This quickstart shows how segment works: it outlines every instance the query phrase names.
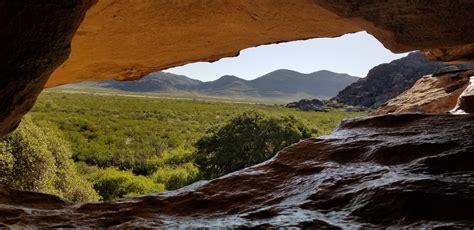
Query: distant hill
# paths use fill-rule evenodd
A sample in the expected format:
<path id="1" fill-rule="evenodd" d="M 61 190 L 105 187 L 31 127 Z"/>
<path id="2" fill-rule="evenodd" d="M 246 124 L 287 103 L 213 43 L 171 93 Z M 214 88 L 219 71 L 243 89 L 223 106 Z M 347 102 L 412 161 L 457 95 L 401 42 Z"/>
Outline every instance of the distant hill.
<path id="1" fill-rule="evenodd" d="M 215 81 L 204 82 L 180 75 L 163 72 L 156 72 L 148 75 L 137 81 L 106 81 L 74 84 L 66 87 L 82 87 L 80 86 L 106 88 L 134 92 L 145 92 L 168 93 L 184 92 L 195 93 L 211 96 L 236 97 L 286 98 L 299 99 L 310 97 L 328 98 L 336 96 L 338 92 L 347 86 L 357 81 L 359 78 L 345 74 L 341 74 L 323 70 L 309 74 L 305 74 L 290 70 L 277 70 L 253 80 L 246 80 L 230 75 L 223 76 Z"/>
<path id="2" fill-rule="evenodd" d="M 420 52 L 414 52 L 403 58 L 384 64 L 379 65 L 370 70 L 367 77 L 360 79 L 343 90 L 333 99 L 346 104 L 356 106 L 363 106 L 371 108 L 376 108 L 391 99 L 399 95 L 414 85 L 416 81 L 420 79 L 424 75 L 460 69 L 474 68 L 474 65 L 465 64 L 453 65 L 426 60 Z"/>
<path id="3" fill-rule="evenodd" d="M 160 72 L 156 72 L 146 76 L 139 80 L 135 81 L 102 81 L 102 87 L 107 88 L 117 89 L 126 91 L 139 92 L 168 92 L 173 91 L 188 90 L 203 83 L 198 80 L 192 79 L 182 75 L 178 75 L 170 73 Z"/>

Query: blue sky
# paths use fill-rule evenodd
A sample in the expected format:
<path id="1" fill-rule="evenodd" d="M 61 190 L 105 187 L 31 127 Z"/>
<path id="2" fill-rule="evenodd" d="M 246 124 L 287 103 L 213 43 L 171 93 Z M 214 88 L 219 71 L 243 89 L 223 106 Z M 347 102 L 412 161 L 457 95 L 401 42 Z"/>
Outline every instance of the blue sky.
<path id="1" fill-rule="evenodd" d="M 346 73 L 360 77 L 365 77 L 368 71 L 375 66 L 379 64 L 388 62 L 405 56 L 408 54 L 394 54 L 385 48 L 380 42 L 370 35 L 365 32 L 345 35 L 337 38 L 323 38 L 269 45 L 260 46 L 243 50 L 238 57 L 229 58 L 225 58 L 213 63 L 202 62 L 194 63 L 179 67 L 172 68 L 165 71 L 177 74 L 181 74 L 196 79 L 207 81 L 214 80 L 224 75 L 234 75 L 246 79 L 253 79 L 270 72 L 279 69 L 289 69 L 305 73 L 309 73 L 321 70 L 328 70 L 340 73 Z"/>

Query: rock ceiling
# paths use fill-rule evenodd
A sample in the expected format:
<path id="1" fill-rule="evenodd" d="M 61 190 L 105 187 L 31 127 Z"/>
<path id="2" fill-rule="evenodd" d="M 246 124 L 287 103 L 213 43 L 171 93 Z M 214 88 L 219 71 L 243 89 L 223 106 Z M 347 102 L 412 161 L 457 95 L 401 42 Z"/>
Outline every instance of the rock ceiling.
<path id="1" fill-rule="evenodd" d="M 326 37 L 335 37 L 348 33 L 366 30 L 375 36 L 388 48 L 395 52 L 463 45 L 474 42 L 474 23 L 468 19 L 474 11 L 474 1 L 434 1 L 428 5 L 425 1 L 408 1 L 404 0 L 386 1 L 362 1 L 266 0 L 222 0 L 206 1 L 184 0 L 179 1 L 133 0 L 101 0 L 89 10 L 84 21 L 73 39 L 71 56 L 50 78 L 47 85 L 53 86 L 76 81 L 106 79 L 135 79 L 149 72 L 198 61 L 213 61 L 225 57 L 238 55 L 240 50 L 264 44 L 304 39 Z M 434 50 L 430 53 L 432 58 L 440 58 L 448 60 L 462 58 L 466 52 L 472 54 L 474 47 L 457 47 L 456 49 Z"/>

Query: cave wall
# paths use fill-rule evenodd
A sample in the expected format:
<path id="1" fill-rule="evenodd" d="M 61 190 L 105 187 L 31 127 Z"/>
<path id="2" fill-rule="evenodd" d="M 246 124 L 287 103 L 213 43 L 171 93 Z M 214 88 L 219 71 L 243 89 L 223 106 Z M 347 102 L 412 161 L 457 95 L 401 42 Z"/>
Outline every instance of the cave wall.
<path id="1" fill-rule="evenodd" d="M 82 20 L 86 11 L 92 3 L 90 0 L 70 0 L 66 1 L 40 0 L 0 0 L 0 92 L 0 137 L 11 131 L 18 125 L 21 118 L 33 105 L 37 96 L 41 91 L 44 85 L 55 68 L 67 59 L 70 51 L 70 43 L 74 32 Z"/>

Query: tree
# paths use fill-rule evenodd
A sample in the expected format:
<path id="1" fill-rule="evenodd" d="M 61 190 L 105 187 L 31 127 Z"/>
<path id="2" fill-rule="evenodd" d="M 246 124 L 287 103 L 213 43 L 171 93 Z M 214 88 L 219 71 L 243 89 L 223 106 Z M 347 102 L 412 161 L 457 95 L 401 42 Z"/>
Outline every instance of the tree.
<path id="1" fill-rule="evenodd" d="M 74 163 L 71 158 L 72 154 L 70 150 L 64 141 L 58 137 L 52 129 L 40 128 L 34 124 L 29 117 L 25 117 L 17 130 L 11 134 L 0 139 L 0 183 L 16 189 L 30 191 L 47 193 L 57 195 L 69 201 L 78 202 L 97 201 L 99 197 L 89 182 L 78 174 Z"/>
<path id="2" fill-rule="evenodd" d="M 213 128 L 208 131 L 207 135 L 197 141 L 196 146 L 195 162 L 199 169 L 202 177 L 205 179 L 210 179 L 218 177 L 234 171 L 260 163 L 274 156 L 278 151 L 287 146 L 298 141 L 303 138 L 307 138 L 311 136 L 307 127 L 293 116 L 272 117 L 256 112 L 247 112 L 234 118 L 227 124 L 219 128 Z"/>

